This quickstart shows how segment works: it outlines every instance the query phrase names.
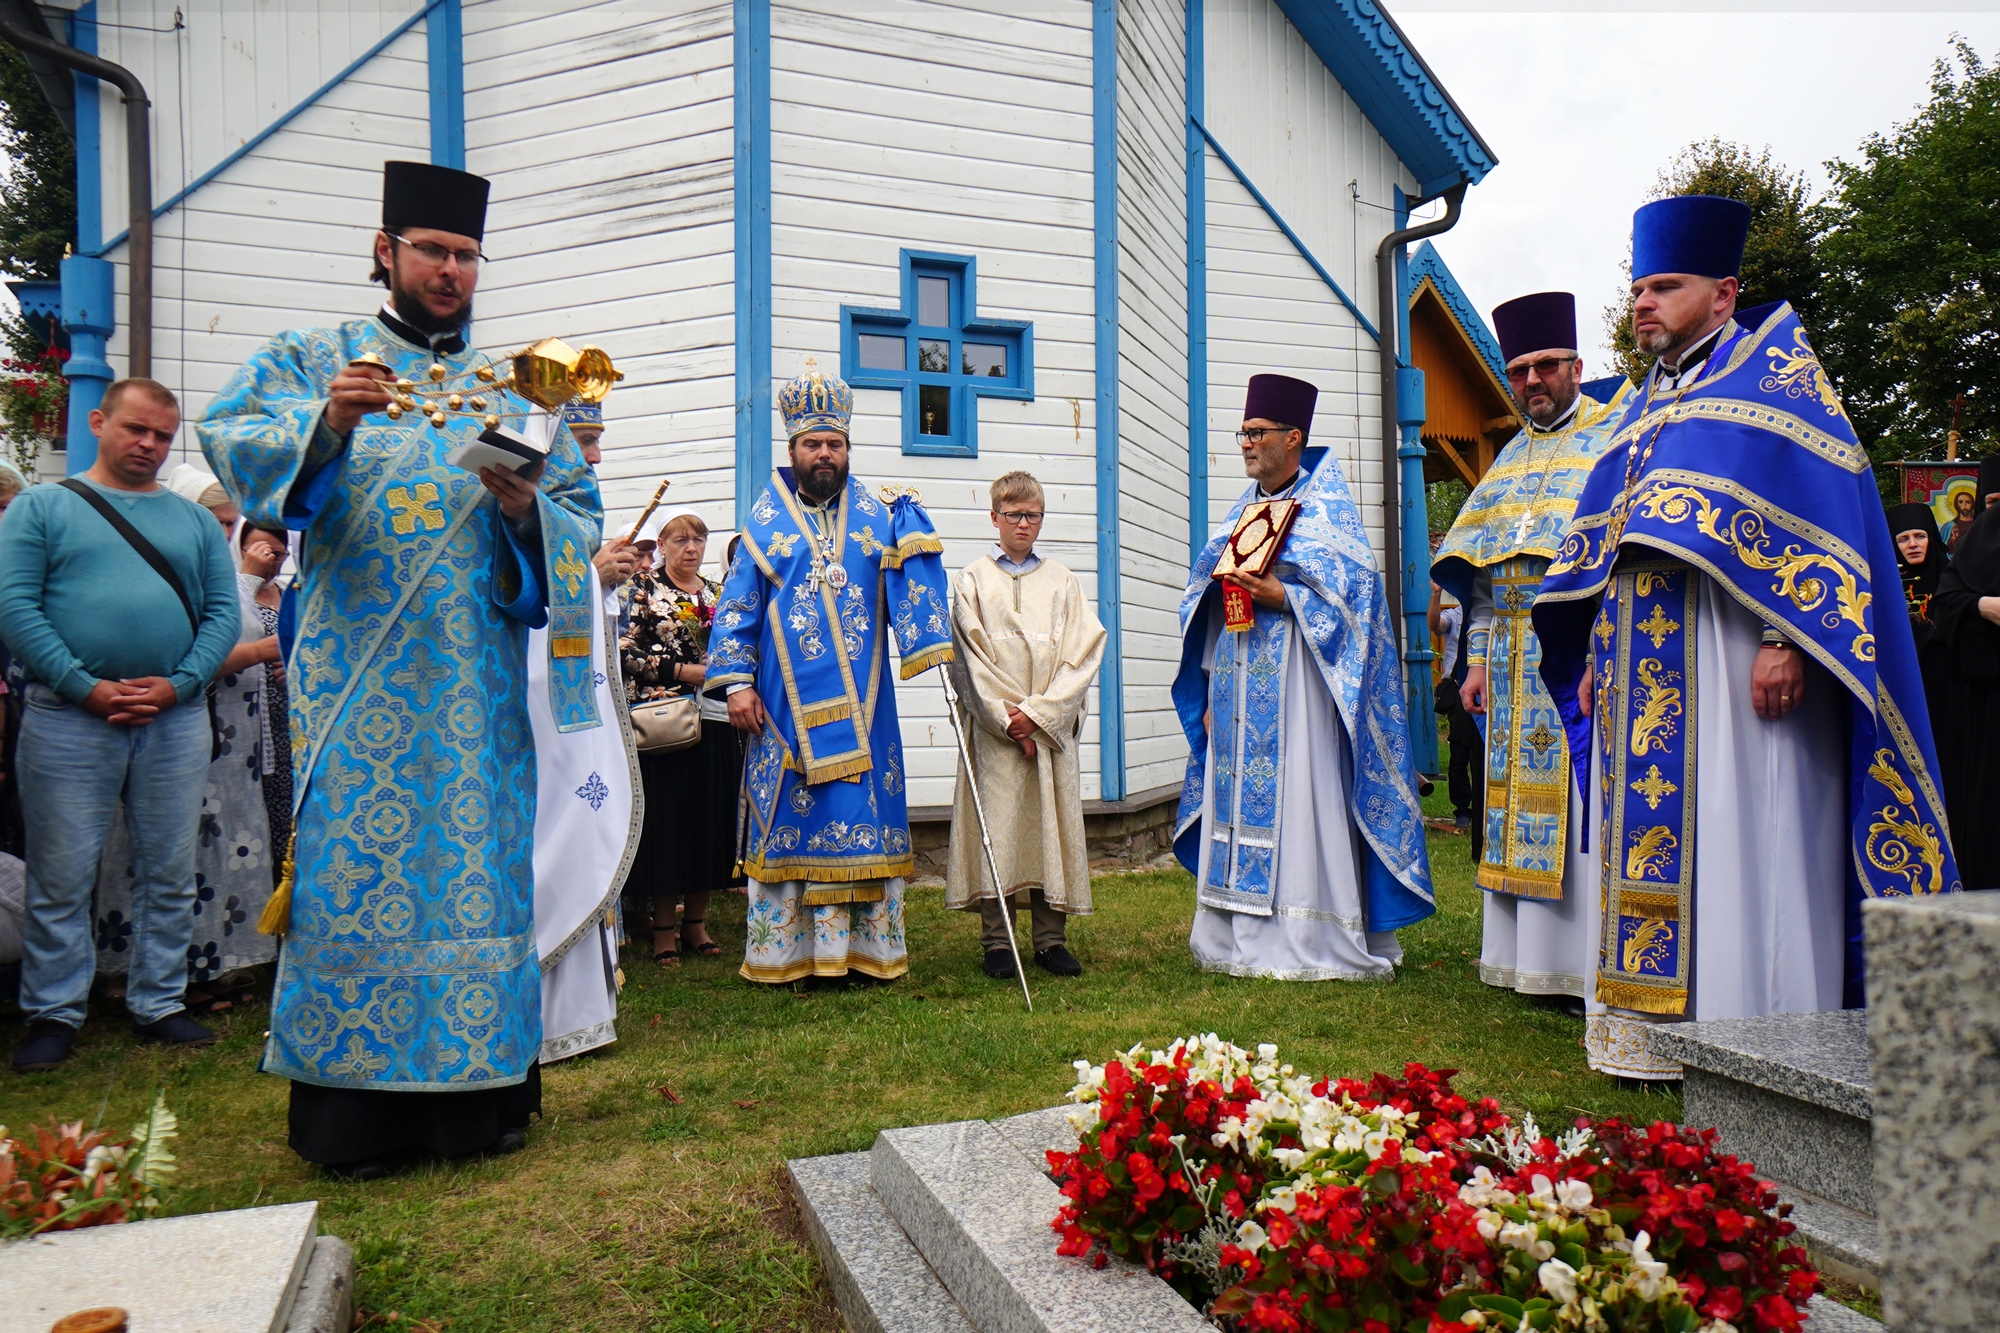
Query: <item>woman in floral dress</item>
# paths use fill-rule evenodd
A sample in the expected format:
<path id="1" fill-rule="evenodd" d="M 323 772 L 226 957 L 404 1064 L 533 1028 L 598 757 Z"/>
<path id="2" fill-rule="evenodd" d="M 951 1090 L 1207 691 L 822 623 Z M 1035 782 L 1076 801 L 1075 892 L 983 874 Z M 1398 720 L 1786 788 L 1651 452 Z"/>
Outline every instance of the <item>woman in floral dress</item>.
<path id="1" fill-rule="evenodd" d="M 729 885 L 735 856 L 737 804 L 743 761 L 742 746 L 722 700 L 701 696 L 701 741 L 676 752 L 639 755 L 645 798 L 645 820 L 639 849 L 626 888 L 631 920 L 651 920 L 653 959 L 665 967 L 678 966 L 680 956 L 715 956 L 721 953 L 704 926 L 710 893 Z M 621 639 L 621 660 L 632 706 L 700 690 L 705 673 L 706 644 L 721 585 L 699 573 L 709 533 L 699 516 L 682 510 L 666 517 L 659 530 L 657 567 L 641 568 L 630 585 L 629 628 Z M 674 900 L 683 900 L 683 918 L 676 924 Z"/>

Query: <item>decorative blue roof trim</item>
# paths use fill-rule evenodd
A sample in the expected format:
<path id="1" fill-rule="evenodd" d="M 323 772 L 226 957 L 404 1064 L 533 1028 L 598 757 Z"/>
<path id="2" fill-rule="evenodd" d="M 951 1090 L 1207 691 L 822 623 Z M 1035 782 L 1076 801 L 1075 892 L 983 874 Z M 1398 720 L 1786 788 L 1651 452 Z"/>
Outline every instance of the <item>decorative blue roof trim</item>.
<path id="1" fill-rule="evenodd" d="M 1427 278 L 1503 390 L 1506 383 L 1505 363 L 1496 337 L 1431 243 L 1426 240 L 1410 261 L 1408 290 L 1412 301 L 1422 282 Z"/>
<path id="2" fill-rule="evenodd" d="M 1278 6 L 1419 181 L 1421 194 L 1430 196 L 1463 179 L 1476 184 L 1498 163 L 1497 155 L 1482 139 L 1388 13 L 1376 0 L 1275 0 Z"/>

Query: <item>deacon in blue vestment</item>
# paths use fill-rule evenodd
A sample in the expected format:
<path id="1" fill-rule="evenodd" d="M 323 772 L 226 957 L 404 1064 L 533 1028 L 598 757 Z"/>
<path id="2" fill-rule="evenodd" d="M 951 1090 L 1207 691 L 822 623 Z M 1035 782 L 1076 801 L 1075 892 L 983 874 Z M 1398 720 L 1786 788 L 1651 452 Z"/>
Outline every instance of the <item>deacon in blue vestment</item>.
<path id="1" fill-rule="evenodd" d="M 746 762 L 742 868 L 749 881 L 744 977 L 769 984 L 858 973 L 886 981 L 908 971 L 903 910 L 904 880 L 914 866 L 908 826 L 906 781 L 888 648 L 892 628 L 903 680 L 953 658 L 942 547 L 913 490 L 891 486 L 875 495 L 848 471 L 851 389 L 808 364 L 808 371 L 779 391 L 792 466 L 779 468 L 753 505 L 717 608 L 709 644 L 706 686 L 726 688 L 731 722 L 751 735 Z"/>
<path id="2" fill-rule="evenodd" d="M 565 733 L 604 725 L 593 680 L 590 561 L 602 516 L 596 485 L 567 429 L 555 424 L 547 461 L 522 472 L 460 470 L 446 456 L 481 433 L 479 417 L 390 416 L 390 381 L 466 377 L 489 363 L 464 343 L 480 256 L 488 182 L 432 164 L 388 162 L 375 260 L 390 297 L 374 317 L 279 335 L 223 387 L 196 430 L 210 464 L 252 522 L 283 523 L 302 534 L 301 574 L 286 612 L 295 778 L 295 867 L 272 1011 L 262 1068 L 292 1078 L 291 1145 L 304 1157 L 366 1179 L 385 1173 L 402 1152 L 460 1153 L 518 1148 L 539 1101 L 540 979 L 532 911 L 537 772 L 524 657 L 529 628 L 547 626 L 547 692 L 554 727 Z M 485 388 L 518 429 L 528 405 Z"/>
<path id="3" fill-rule="evenodd" d="M 1196 561 L 1180 607 L 1183 653 L 1172 696 L 1191 749 L 1176 826 L 1175 854 L 1197 877 L 1197 909 L 1189 943 L 1200 967 L 1233 975 L 1296 980 L 1387 978 L 1402 955 L 1394 931 L 1435 912 L 1399 668 L 1382 577 L 1337 462 L 1325 448 L 1307 446 L 1318 389 L 1286 375 L 1252 375 L 1239 440 L 1251 483 Z M 1272 498 L 1294 498 L 1301 510 L 1274 564 L 1264 576 L 1232 575 L 1254 603 L 1250 629 L 1229 630 L 1215 568 L 1246 504 Z"/>
<path id="4" fill-rule="evenodd" d="M 1590 478 L 1533 610 L 1545 680 L 1562 713 L 1581 789 L 1594 806 L 1602 873 L 1600 946 L 1585 1042 L 1593 1068 L 1634 1077 L 1678 1077 L 1679 1067 L 1650 1053 L 1646 1024 L 1826 1010 L 1860 1002 L 1859 903 L 1864 896 L 1946 893 L 1960 888 L 1936 783 L 1933 745 L 1892 543 L 1865 452 L 1789 304 L 1737 311 L 1738 272 L 1750 211 L 1738 201 L 1693 195 L 1657 201 L 1634 216 L 1634 331 L 1641 350 L 1658 357 Z"/>
<path id="5" fill-rule="evenodd" d="M 1482 898 L 1481 980 L 1529 994 L 1568 996 L 1578 1015 L 1595 963 L 1597 876 L 1593 858 L 1579 853 L 1583 832 L 1561 720 L 1539 674 L 1541 649 L 1528 618 L 1541 579 L 1564 538 L 1582 489 L 1617 424 L 1611 410 L 1583 393 L 1574 297 L 1568 292 L 1539 292 L 1507 302 L 1492 311 L 1511 392 L 1526 423 L 1480 479 L 1433 559 L 1433 578 L 1467 606 L 1467 673 L 1461 695 L 1467 712 L 1484 717 L 1483 850 L 1476 872 Z"/>

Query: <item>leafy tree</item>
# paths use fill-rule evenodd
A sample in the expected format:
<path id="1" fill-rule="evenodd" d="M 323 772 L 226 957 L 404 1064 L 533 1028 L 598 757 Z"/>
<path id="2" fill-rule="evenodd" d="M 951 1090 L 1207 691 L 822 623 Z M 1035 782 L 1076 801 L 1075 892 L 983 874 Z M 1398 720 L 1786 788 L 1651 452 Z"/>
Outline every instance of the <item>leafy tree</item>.
<path id="1" fill-rule="evenodd" d="M 1817 350 L 1838 385 L 1858 434 L 1878 462 L 1914 457 L 1942 458 L 1954 397 L 1964 394 L 1964 455 L 2000 451 L 2000 149 L 2000 69 L 1988 68 L 1966 42 L 1957 40 L 1953 59 L 1935 63 L 1928 103 L 1914 119 L 1862 143 L 1859 162 L 1828 163 L 1833 190 L 1817 211 L 1826 232 L 1820 250 L 1825 272 L 1821 319 L 1813 328 Z"/>
<path id="2" fill-rule="evenodd" d="M 18 51 L 0 43 L 0 145 L 8 159 L 4 180 L 0 178 L 0 273 L 18 279 L 57 281 L 64 251 L 74 243 L 76 209 L 74 145 Z M 30 360 L 40 357 L 44 345 L 18 314 L 0 317 L 0 336 L 17 359 Z"/>
<path id="3" fill-rule="evenodd" d="M 1773 160 L 1769 147 L 1755 154 L 1744 145 L 1713 138 L 1684 147 L 1658 175 L 1651 199 L 1703 194 L 1739 199 L 1750 207 L 1752 216 L 1741 269 L 1740 309 L 1780 300 L 1789 300 L 1809 328 L 1818 327 L 1820 263 L 1817 253 L 1823 223 L 1814 208 L 1806 175 Z M 1638 383 L 1652 360 L 1637 349 L 1631 330 L 1631 297 L 1624 293 L 1603 311 L 1615 369 Z"/>
<path id="4" fill-rule="evenodd" d="M 1427 485 L 1426 492 L 1429 533 L 1441 535 L 1449 531 L 1469 496 L 1469 491 L 1464 481 L 1456 477 L 1449 477 Z"/>

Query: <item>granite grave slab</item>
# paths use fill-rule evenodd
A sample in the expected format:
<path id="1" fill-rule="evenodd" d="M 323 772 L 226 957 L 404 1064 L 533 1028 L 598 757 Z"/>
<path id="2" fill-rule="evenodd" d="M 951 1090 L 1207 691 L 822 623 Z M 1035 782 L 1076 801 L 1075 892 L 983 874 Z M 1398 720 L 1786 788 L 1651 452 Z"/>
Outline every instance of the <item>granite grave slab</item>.
<path id="1" fill-rule="evenodd" d="M 1210 1325 L 1167 1284 L 1139 1266 L 1117 1262 L 1096 1270 L 1084 1259 L 1058 1257 L 1049 1223 L 1062 1203 L 1057 1187 L 998 1129 L 982 1120 L 881 1132 L 870 1153 L 871 1183 L 907 1236 L 981 1333 L 1202 1333 Z"/>
<path id="2" fill-rule="evenodd" d="M 316 1203 L 304 1203 L 158 1219 L 53 1233 L 0 1246 L 0 1333 L 44 1333 L 62 1316 L 86 1308 L 115 1305 L 129 1311 L 129 1333 L 286 1333 L 303 1281 L 316 1256 Z M 317 1307 L 352 1298 L 351 1254 L 347 1254 L 344 1280 L 335 1282 L 345 1246 L 326 1254 L 330 1267 L 315 1288 Z"/>
<path id="3" fill-rule="evenodd" d="M 2000 891 L 1869 901 L 1862 908 L 1867 964 L 1868 1042 L 1874 1077 L 1874 1178 L 1881 1228 L 1884 1323 L 1895 1333 L 1963 1333 L 2000 1327 Z"/>
<path id="4" fill-rule="evenodd" d="M 787 1168 L 802 1215 L 849 1333 L 973 1333 L 973 1326 L 888 1211 L 870 1183 L 870 1156 L 865 1152 L 788 1161 Z"/>

